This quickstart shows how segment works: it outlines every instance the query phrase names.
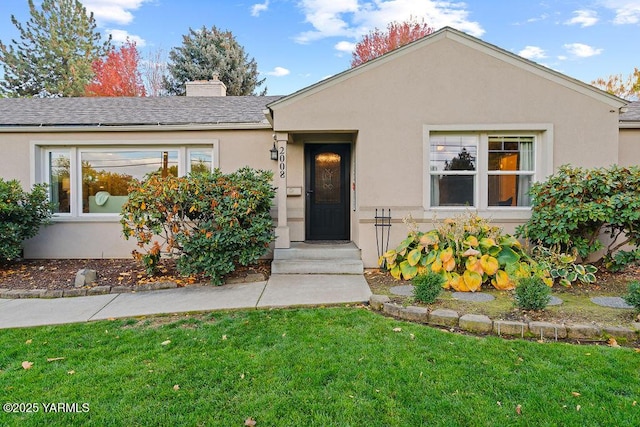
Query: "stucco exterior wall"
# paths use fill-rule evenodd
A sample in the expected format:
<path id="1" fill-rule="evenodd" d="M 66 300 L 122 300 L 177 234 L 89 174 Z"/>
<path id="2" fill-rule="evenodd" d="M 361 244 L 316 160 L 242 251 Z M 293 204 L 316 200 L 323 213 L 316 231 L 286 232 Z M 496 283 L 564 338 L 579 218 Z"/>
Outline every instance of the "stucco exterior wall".
<path id="1" fill-rule="evenodd" d="M 443 127 L 471 131 L 476 128 L 488 131 L 513 129 L 537 131 L 550 151 L 543 169 L 550 173 L 562 164 L 570 163 L 587 167 L 607 166 L 618 162 L 618 109 L 579 86 L 555 75 L 547 75 L 538 67 L 530 67 L 484 48 L 480 49 L 460 40 L 442 37 L 432 42 L 414 45 L 403 53 L 347 73 L 295 97 L 273 105 L 275 130 L 281 132 L 357 132 L 356 156 L 357 208 L 352 215 L 354 240 L 361 249 L 366 267 L 375 267 L 377 259 L 374 220 L 375 208 L 391 208 L 395 222 L 391 232 L 391 245 L 396 244 L 406 236 L 406 227 L 399 220 L 409 213 L 427 229 L 436 210 L 425 210 L 424 149 L 424 127 Z M 497 209 L 483 214 L 494 217 L 499 225 L 511 230 L 528 216 L 525 209 L 512 216 L 513 211 Z M 438 217 L 443 218 L 454 212 L 437 210 Z M 535 179 L 544 179 L 544 174 L 538 174 Z"/>
<path id="2" fill-rule="evenodd" d="M 624 128 L 620 129 L 619 140 L 619 164 L 622 166 L 640 166 L 640 126 L 637 128 Z"/>
<path id="3" fill-rule="evenodd" d="M 254 130 L 190 130 L 154 132 L 97 132 L 93 131 L 72 133 L 66 132 L 0 133 L 0 148 L 3 153 L 11 153 L 11 155 L 0 156 L 0 166 L 1 176 L 5 179 L 18 179 L 26 189 L 37 181 L 36 160 L 38 149 L 34 145 L 43 146 L 64 143 L 72 146 L 101 144 L 106 147 L 116 145 L 120 146 L 153 144 L 182 146 L 195 142 L 216 144 L 217 164 L 224 173 L 228 173 L 244 166 L 275 171 L 277 164 L 269 159 L 269 150 L 272 146 L 272 131 L 268 129 Z M 25 242 L 25 258 L 129 258 L 136 244 L 132 241 L 127 241 L 122 238 L 118 215 L 101 215 L 93 214 L 70 218 L 54 218 L 53 224 L 43 228 L 37 236 Z M 274 206 L 274 216 L 278 213 Z"/>

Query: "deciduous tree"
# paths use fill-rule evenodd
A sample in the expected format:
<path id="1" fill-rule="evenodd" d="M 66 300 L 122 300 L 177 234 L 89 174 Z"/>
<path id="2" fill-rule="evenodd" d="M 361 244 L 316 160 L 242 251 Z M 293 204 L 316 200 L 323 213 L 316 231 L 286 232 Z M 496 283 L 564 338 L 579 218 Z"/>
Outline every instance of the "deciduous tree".
<path id="1" fill-rule="evenodd" d="M 640 99 L 640 69 L 636 67 L 632 73 L 625 78 L 622 74 L 612 75 L 606 78 L 600 78 L 591 82 L 591 84 L 604 90 L 610 93 L 625 99 L 634 100 Z"/>
<path id="2" fill-rule="evenodd" d="M 434 29 L 430 27 L 423 20 L 419 22 L 412 18 L 403 22 L 393 22 L 388 24 L 386 31 L 383 31 L 377 28 L 367 34 L 357 43 L 352 55 L 351 67 L 355 67 L 374 59 L 390 51 L 398 48 L 432 33 Z"/>
<path id="3" fill-rule="evenodd" d="M 96 25 L 93 14 L 87 14 L 85 7 L 77 0 L 43 0 L 40 9 L 36 9 L 33 0 L 28 0 L 31 18 L 23 25 L 12 15 L 11 20 L 20 33 L 20 40 L 7 45 L 0 41 L 0 62 L 4 69 L 4 81 L 0 83 L 0 92 L 12 97 L 31 96 L 84 96 L 85 87 L 93 75 L 92 62 L 106 54 L 110 45 L 110 38 L 103 42 L 100 33 L 96 31 Z"/>
<path id="4" fill-rule="evenodd" d="M 86 88 L 86 96 L 92 96 L 117 97 L 122 96 L 145 96 L 145 89 L 139 69 L 140 56 L 134 41 L 128 40 L 118 49 L 112 48 L 105 58 L 94 61 L 92 68 L 95 74 L 93 81 Z"/>
<path id="5" fill-rule="evenodd" d="M 203 26 L 200 30 L 189 29 L 189 34 L 183 36 L 183 45 L 170 50 L 168 69 L 170 77 L 165 79 L 165 86 L 169 93 L 177 95 L 185 95 L 185 83 L 189 81 L 208 80 L 213 78 L 214 73 L 218 73 L 220 80 L 227 86 L 227 94 L 236 96 L 252 94 L 257 88 L 263 84 L 265 79 L 258 80 L 257 64 L 255 59 L 249 57 L 230 31 L 221 31 L 214 26 L 210 29 Z M 266 88 L 261 94 L 266 94 Z"/>
<path id="6" fill-rule="evenodd" d="M 143 79 L 145 83 L 146 92 L 147 96 L 153 97 L 166 95 L 167 91 L 164 85 L 164 81 L 167 77 L 167 62 L 165 50 L 158 48 L 149 52 L 146 58 L 142 63 L 142 69 Z"/>

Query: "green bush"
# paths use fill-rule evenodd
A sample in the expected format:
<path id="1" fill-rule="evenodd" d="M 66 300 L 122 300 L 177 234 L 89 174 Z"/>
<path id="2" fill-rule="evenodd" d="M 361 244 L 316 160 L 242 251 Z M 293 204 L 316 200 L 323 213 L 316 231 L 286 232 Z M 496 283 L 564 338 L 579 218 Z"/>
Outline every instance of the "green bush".
<path id="1" fill-rule="evenodd" d="M 427 304 L 433 303 L 440 294 L 442 292 L 445 281 L 444 277 L 431 271 L 430 273 L 417 275 L 412 280 L 414 287 L 413 293 L 416 300 Z"/>
<path id="2" fill-rule="evenodd" d="M 24 240 L 33 237 L 38 233 L 40 226 L 49 223 L 52 213 L 52 207 L 48 200 L 47 186 L 43 184 L 34 186 L 31 192 L 24 191 L 20 183 L 16 180 L 8 180 L 0 179 L 0 261 L 9 261 L 20 257 Z"/>
<path id="3" fill-rule="evenodd" d="M 121 221 L 125 238 L 134 237 L 144 252 L 135 251 L 133 255 L 143 262 L 149 274 L 155 273 L 161 256 L 177 256 L 177 268 L 182 275 L 203 274 L 215 284 L 220 284 L 224 275 L 234 271 L 236 264 L 246 265 L 255 261 L 267 251 L 269 244 L 274 238 L 273 225 L 270 210 L 275 191 L 271 184 L 272 172 L 254 170 L 247 167 L 225 176 L 218 169 L 211 174 L 195 173 L 185 177 L 163 177 L 154 174 L 142 182 L 137 182 L 130 188 L 128 200 L 123 207 Z"/>
<path id="4" fill-rule="evenodd" d="M 624 297 L 625 302 L 630 305 L 635 306 L 636 310 L 640 311 L 640 281 L 635 280 L 631 282 L 628 287 L 628 293 Z"/>
<path id="5" fill-rule="evenodd" d="M 518 284 L 515 290 L 515 298 L 516 304 L 520 309 L 531 310 L 541 310 L 545 308 L 551 299 L 551 288 L 539 277 L 533 276 L 519 279 Z"/>
<path id="6" fill-rule="evenodd" d="M 609 268 L 619 269 L 637 257 L 620 255 L 624 254 L 623 247 L 627 245 L 637 248 L 640 242 L 640 168 L 613 166 L 606 168 L 588 169 L 564 165 L 553 175 L 543 182 L 535 183 L 530 190 L 532 201 L 532 214 L 529 221 L 523 226 L 518 227 L 517 234 L 530 240 L 548 247 L 558 246 L 562 252 L 568 253 L 575 249 L 580 257 L 585 260 L 602 249 L 605 265 Z M 606 235 L 606 245 L 601 238 Z"/>

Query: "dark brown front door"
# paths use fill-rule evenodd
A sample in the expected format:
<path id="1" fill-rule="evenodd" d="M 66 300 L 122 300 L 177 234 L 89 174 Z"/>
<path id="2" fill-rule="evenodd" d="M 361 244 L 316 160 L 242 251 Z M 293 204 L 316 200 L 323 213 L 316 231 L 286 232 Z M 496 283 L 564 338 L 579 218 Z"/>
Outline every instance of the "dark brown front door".
<path id="1" fill-rule="evenodd" d="M 349 218 L 349 211 L 350 153 L 351 149 L 350 144 L 306 144 L 305 149 L 306 175 L 305 179 L 306 199 L 306 240 L 346 240 L 350 239 Z"/>

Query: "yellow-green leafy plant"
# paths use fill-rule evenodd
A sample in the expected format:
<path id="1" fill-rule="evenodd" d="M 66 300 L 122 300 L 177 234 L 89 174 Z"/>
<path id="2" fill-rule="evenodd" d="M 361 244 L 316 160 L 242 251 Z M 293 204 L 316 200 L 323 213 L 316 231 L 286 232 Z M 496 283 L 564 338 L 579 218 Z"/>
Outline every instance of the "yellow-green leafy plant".
<path id="1" fill-rule="evenodd" d="M 540 270 L 535 262 L 527 255 L 519 241 L 511 235 L 503 234 L 500 228 L 489 224 L 488 220 L 473 213 L 467 213 L 452 219 L 446 219 L 434 229 L 426 232 L 419 231 L 411 219 L 407 220 L 410 224 L 409 235 L 397 247 L 384 253 L 379 260 L 380 265 L 384 264 L 394 278 L 409 280 L 417 275 L 431 272 L 442 275 L 445 289 L 452 288 L 457 291 L 474 292 L 481 289 L 482 284 L 490 284 L 500 290 L 509 290 L 514 288 L 518 279 L 525 277 L 540 276 L 550 285 L 546 272 Z"/>

